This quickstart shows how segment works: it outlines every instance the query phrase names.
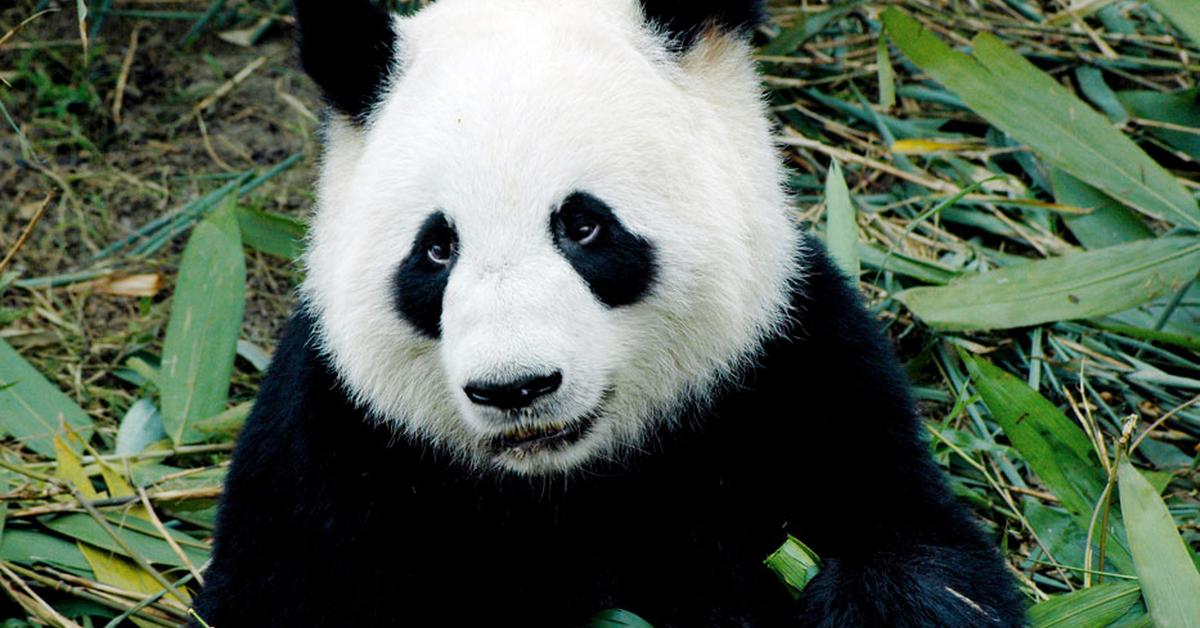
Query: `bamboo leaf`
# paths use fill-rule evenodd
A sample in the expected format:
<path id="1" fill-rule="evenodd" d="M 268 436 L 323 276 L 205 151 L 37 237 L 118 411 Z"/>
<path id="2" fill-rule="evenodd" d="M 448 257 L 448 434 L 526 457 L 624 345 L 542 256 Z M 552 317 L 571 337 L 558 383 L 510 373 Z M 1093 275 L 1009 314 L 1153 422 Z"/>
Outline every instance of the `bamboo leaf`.
<path id="1" fill-rule="evenodd" d="M 1100 328 L 1110 330 L 1128 336 L 1162 343 L 1200 352 L 1200 336 L 1194 336 L 1157 331 L 1152 329 L 1125 324 L 1107 319 L 1103 319 L 1093 322 Z"/>
<path id="2" fill-rule="evenodd" d="M 1126 459 L 1117 467 L 1121 508 L 1126 524 L 1135 567 L 1145 596 L 1150 614 L 1156 625 L 1162 628 L 1193 626 L 1200 617 L 1200 575 L 1167 507 L 1154 488 Z"/>
<path id="3" fill-rule="evenodd" d="M 881 15 L 892 41 L 918 66 L 960 97 L 975 112 L 1031 148 L 1051 164 L 1156 219 L 1167 220 L 1194 230 L 1200 229 L 1200 207 L 1177 180 L 1106 119 L 990 33 L 982 33 L 973 40 L 973 56 L 953 50 L 911 16 L 896 7 L 890 7 Z"/>
<path id="4" fill-rule="evenodd" d="M 147 594 L 156 594 L 165 590 L 150 574 L 141 568 L 133 561 L 107 551 L 92 547 L 80 541 L 79 546 L 92 569 L 98 582 L 118 587 L 130 591 Z M 180 590 L 185 598 L 189 597 L 186 591 Z"/>
<path id="5" fill-rule="evenodd" d="M 1093 210 L 1085 215 L 1064 215 L 1064 221 L 1076 239 L 1088 249 L 1099 249 L 1141 239 L 1153 238 L 1154 234 L 1137 215 L 1108 195 L 1060 170 L 1052 169 L 1050 173 L 1056 200 L 1060 203 Z"/>
<path id="6" fill-rule="evenodd" d="M 228 202 L 196 227 L 183 256 L 166 336 L 159 380 L 164 428 L 175 445 L 201 440 L 202 436 L 192 426 L 192 422 L 221 413 L 226 404 L 244 308 L 245 265 L 239 228 L 232 204 Z"/>
<path id="7" fill-rule="evenodd" d="M 831 24 L 854 10 L 862 2 L 854 1 L 835 7 L 823 12 L 809 16 L 801 13 L 794 26 L 782 32 L 760 50 L 760 54 L 767 56 L 783 56 L 795 53 L 804 42 L 823 31 Z"/>
<path id="8" fill-rule="evenodd" d="M 89 499 L 94 499 L 99 496 L 84 470 L 80 457 L 67 444 L 67 439 L 56 435 L 53 439 L 53 443 L 55 450 L 56 467 L 55 472 L 56 477 L 73 485 L 82 496 Z M 69 440 L 73 434 L 68 433 L 66 436 Z"/>
<path id="9" fill-rule="evenodd" d="M 1180 289 L 1195 277 L 1200 266 L 1200 238 L 1169 237 L 1135 242 L 1089 252 L 1021 264 L 977 275 L 963 277 L 943 287 L 919 287 L 899 293 L 896 297 L 926 323 L 936 328 L 956 330 L 1006 329 L 1057 321 L 1096 317 L 1123 311 Z"/>
<path id="10" fill-rule="evenodd" d="M 76 0 L 77 24 L 83 51 L 83 55 L 85 59 L 88 57 L 89 46 L 88 33 L 88 5 L 86 0 Z"/>
<path id="11" fill-rule="evenodd" d="M 117 555 L 110 549 L 102 549 L 104 544 L 94 545 L 77 538 L 76 543 L 80 552 L 99 582 L 142 593 L 156 593 L 164 588 L 150 575 L 130 560 Z M 87 499 L 95 499 L 99 496 L 83 468 L 80 458 L 66 444 L 63 438 L 55 436 L 54 441 L 57 462 L 56 475 L 69 482 Z M 110 468 L 101 463 L 102 471 L 111 496 L 122 496 L 134 494 L 132 488 Z M 129 511 L 128 515 L 136 517 L 146 517 L 144 508 L 138 504 Z M 93 520 L 88 519 L 99 530 L 99 526 Z M 105 535 L 106 540 L 112 540 Z"/>
<path id="12" fill-rule="evenodd" d="M 1074 72 L 1081 94 L 1090 101 L 1114 123 L 1123 124 L 1128 121 L 1129 115 L 1115 93 L 1108 85 L 1101 70 L 1092 66 L 1078 66 Z"/>
<path id="13" fill-rule="evenodd" d="M 1031 527 L 1036 533 L 1041 544 L 1054 558 L 1059 564 L 1082 567 L 1086 561 L 1087 539 L 1087 530 L 1079 525 L 1078 520 L 1069 513 L 1060 508 L 1048 506 L 1037 500 L 1024 500 L 1022 510 Z M 1106 561 L 1105 570 L 1117 571 L 1110 561 Z M 1093 542 L 1093 549 L 1099 549 Z"/>
<path id="14" fill-rule="evenodd" d="M 250 363 L 254 368 L 260 372 L 266 372 L 270 364 L 270 354 L 263 348 L 255 344 L 245 340 L 239 340 L 237 344 L 237 355 Z"/>
<path id="15" fill-rule="evenodd" d="M 1065 594 L 1057 595 L 1030 608 L 1028 617 L 1031 627 L 1036 628 L 1091 626 L 1106 626 L 1119 619 L 1129 611 L 1139 600 L 1141 589 L 1136 582 L 1106 582 L 1089 588 Z"/>
<path id="16" fill-rule="evenodd" d="M 60 432 L 60 421 L 64 421 L 84 439 L 89 439 L 94 429 L 92 420 L 78 405 L 51 383 L 4 341 L 0 339 L 0 430 L 9 434 L 30 450 L 46 456 L 55 456 L 53 437 Z"/>
<path id="17" fill-rule="evenodd" d="M 1116 94 L 1122 105 L 1138 118 L 1165 123 L 1170 127 L 1146 125 L 1146 131 L 1170 145 L 1190 155 L 1193 159 L 1200 160 L 1200 89 L 1193 89 L 1171 93 L 1163 93 L 1145 90 L 1124 91 Z"/>
<path id="18" fill-rule="evenodd" d="M 7 521 L 9 502 L 8 500 L 0 500 L 0 545 L 2 545 Z M 11 484 L 9 472 L 5 471 L 0 473 L 0 490 L 5 494 L 9 493 Z"/>
<path id="19" fill-rule="evenodd" d="M 131 406 L 120 423 L 116 439 L 115 454 L 121 456 L 128 456 L 140 453 L 152 443 L 167 438 L 163 425 L 161 414 L 152 402 L 146 399 L 140 399 Z"/>
<path id="20" fill-rule="evenodd" d="M 1200 0 L 1148 0 L 1152 6 L 1165 16 L 1197 46 L 1200 47 Z"/>
<path id="21" fill-rule="evenodd" d="M 95 574 L 97 581 L 132 591 L 148 594 L 156 594 L 166 589 L 152 575 L 132 560 L 90 545 L 82 541 L 77 541 L 81 551 Z M 106 463 L 100 462 L 99 467 L 110 497 L 123 497 L 136 495 L 134 489 L 117 470 Z M 137 504 L 127 507 L 122 514 L 122 523 L 130 524 L 133 517 L 146 522 L 152 520 L 144 505 Z M 186 600 L 190 600 L 185 590 L 179 590 Z M 139 625 L 149 625 L 137 620 L 133 621 Z"/>
<path id="22" fill-rule="evenodd" d="M 948 283 L 958 276 L 956 272 L 924 259 L 910 257 L 894 251 L 883 251 L 865 242 L 859 242 L 857 249 L 861 262 L 866 265 L 881 271 L 893 272 L 902 275 L 930 284 L 943 285 Z"/>
<path id="23" fill-rule="evenodd" d="M 130 547 L 149 562 L 176 567 L 185 567 L 180 558 L 149 524 L 133 518 L 108 522 Z M 112 553 L 128 557 L 126 552 L 104 529 L 98 522 L 86 514 L 70 514 L 44 520 L 43 524 L 53 531 Z M 176 531 L 168 530 L 194 565 L 203 564 L 208 558 L 208 553 L 197 540 Z"/>
<path id="24" fill-rule="evenodd" d="M 909 138 L 895 141 L 890 148 L 891 152 L 904 155 L 922 155 L 971 150 L 976 150 L 980 149 L 980 143 L 974 142 L 943 138 Z"/>
<path id="25" fill-rule="evenodd" d="M 605 611 L 593 618 L 590 624 L 590 628 L 653 628 L 653 626 L 638 616 L 627 611 L 616 609 Z"/>
<path id="26" fill-rule="evenodd" d="M 891 109 L 896 104 L 895 81 L 895 73 L 890 58 L 886 37 L 881 32 L 877 45 L 877 57 L 879 92 L 879 105 L 885 110 Z"/>
<path id="27" fill-rule="evenodd" d="M 97 581 L 132 591 L 148 594 L 156 594 L 166 589 L 148 572 L 132 560 L 81 541 L 76 542 L 95 575 Z M 115 497 L 133 496 L 135 492 L 131 485 L 114 468 L 100 461 L 99 466 L 110 496 Z M 143 505 L 138 504 L 128 507 L 122 514 L 122 523 L 129 523 L 132 517 L 149 522 L 150 516 Z M 133 621 L 139 625 L 149 625 L 137 620 Z M 181 594 L 187 599 L 187 592 L 180 590 Z"/>
<path id="28" fill-rule="evenodd" d="M 298 259 L 304 250 L 304 240 L 307 229 L 306 224 L 289 216 L 242 207 L 237 208 L 237 217 L 244 244 L 266 254 L 290 260 Z"/>
<path id="29" fill-rule="evenodd" d="M 859 277 L 860 265 L 857 246 L 858 242 L 858 234 L 854 207 L 840 166 L 835 159 L 831 164 L 826 181 L 825 196 L 827 223 L 827 246 L 833 258 L 844 273 L 852 279 Z"/>
<path id="30" fill-rule="evenodd" d="M 794 596 L 798 597 L 803 591 L 807 585 L 819 573 L 819 559 L 816 553 L 806 545 L 790 535 L 784 544 L 769 556 L 764 562 L 780 579 Z"/>
<path id="31" fill-rule="evenodd" d="M 196 429 L 209 437 L 221 437 L 226 440 L 232 440 L 239 432 L 253 407 L 253 402 L 243 402 L 215 416 L 197 421 L 194 425 Z"/>
<path id="32" fill-rule="evenodd" d="M 1089 529 L 1094 508 L 1104 490 L 1107 478 L 1085 434 L 1055 406 L 1019 379 L 987 361 L 963 353 L 963 358 L 977 391 L 993 417 L 1025 461 L 1083 530 Z M 1131 572 L 1133 567 L 1118 517 L 1111 516 L 1107 549 L 1108 559 L 1122 572 Z"/>
<path id="33" fill-rule="evenodd" d="M 89 564 L 76 544 L 49 533 L 22 528 L 14 528 L 10 526 L 5 532 L 0 548 L 0 560 L 10 561 L 27 565 L 46 564 L 90 579 L 94 577 Z"/>

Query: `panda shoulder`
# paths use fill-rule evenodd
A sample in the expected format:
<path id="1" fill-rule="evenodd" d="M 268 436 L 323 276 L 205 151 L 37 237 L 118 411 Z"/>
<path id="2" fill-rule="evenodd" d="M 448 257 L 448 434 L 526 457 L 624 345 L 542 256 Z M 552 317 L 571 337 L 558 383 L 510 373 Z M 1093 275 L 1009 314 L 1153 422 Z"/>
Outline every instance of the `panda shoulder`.
<path id="1" fill-rule="evenodd" d="M 302 307 L 291 318 L 277 347 L 272 355 L 270 365 L 250 412 L 243 426 L 234 455 L 234 472 L 243 471 L 250 475 L 270 473 L 267 464 L 281 454 L 285 454 L 295 464 L 305 464 L 304 458 L 314 452 L 319 435 L 312 431 L 314 416 L 329 415 L 340 396 L 329 392 L 339 390 L 337 378 L 329 367 L 317 344 L 313 316 Z"/>

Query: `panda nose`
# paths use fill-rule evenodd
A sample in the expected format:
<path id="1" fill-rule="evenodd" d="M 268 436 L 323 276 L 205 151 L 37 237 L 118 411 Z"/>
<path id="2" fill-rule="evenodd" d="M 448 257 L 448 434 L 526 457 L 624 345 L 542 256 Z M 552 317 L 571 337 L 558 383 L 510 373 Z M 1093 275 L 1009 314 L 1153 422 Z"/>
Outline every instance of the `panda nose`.
<path id="1" fill-rule="evenodd" d="M 476 404 L 493 407 L 504 410 L 512 410 L 527 407 L 537 399 L 555 392 L 562 384 L 562 373 L 557 371 L 548 375 L 528 376 L 506 383 L 498 384 L 474 382 L 465 386 L 464 391 L 469 399 Z"/>

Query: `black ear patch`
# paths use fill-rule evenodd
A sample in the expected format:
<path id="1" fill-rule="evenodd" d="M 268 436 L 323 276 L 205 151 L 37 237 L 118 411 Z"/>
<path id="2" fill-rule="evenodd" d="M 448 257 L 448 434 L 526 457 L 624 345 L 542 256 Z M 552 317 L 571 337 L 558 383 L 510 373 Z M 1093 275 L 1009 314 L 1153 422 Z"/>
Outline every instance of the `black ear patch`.
<path id="1" fill-rule="evenodd" d="M 295 9 L 300 36 L 300 55 L 302 66 L 322 90 L 326 101 L 339 112 L 362 124 L 387 80 L 396 51 L 397 43 L 389 12 L 369 0 L 295 0 Z"/>
<path id="2" fill-rule="evenodd" d="M 556 246 L 601 302 L 610 307 L 620 307 L 636 303 L 648 293 L 657 275 L 656 255 L 653 244 L 644 238 L 629 231 L 604 202 L 586 193 L 576 192 L 567 198 L 551 220 L 551 233 Z"/>
<path id="3" fill-rule="evenodd" d="M 392 279 L 393 299 L 394 306 L 401 316 L 423 334 L 434 339 L 440 337 L 440 321 L 443 309 L 443 302 L 450 275 L 457 259 L 458 237 L 443 213 L 437 212 L 426 219 L 417 234 L 412 249 L 396 271 Z"/>
<path id="4" fill-rule="evenodd" d="M 765 1 L 759 0 L 640 0 L 646 20 L 665 30 L 680 47 L 686 49 L 708 28 L 716 28 L 723 31 L 746 34 L 766 20 Z"/>

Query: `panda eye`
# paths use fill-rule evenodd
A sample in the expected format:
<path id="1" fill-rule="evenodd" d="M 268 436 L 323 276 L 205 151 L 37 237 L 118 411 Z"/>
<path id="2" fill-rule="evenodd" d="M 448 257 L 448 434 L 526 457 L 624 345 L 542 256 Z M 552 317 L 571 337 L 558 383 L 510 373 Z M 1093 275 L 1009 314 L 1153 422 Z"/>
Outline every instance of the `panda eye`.
<path id="1" fill-rule="evenodd" d="M 426 255 L 429 261 L 438 266 L 449 266 L 457 252 L 457 244 L 452 232 L 446 230 L 435 235 L 433 240 L 427 246 L 426 251 Z"/>
<path id="2" fill-rule="evenodd" d="M 585 246 L 591 244 L 597 240 L 602 228 L 600 223 L 596 218 L 586 214 L 576 212 L 572 212 L 563 216 L 563 224 L 566 237 L 577 244 Z"/>

